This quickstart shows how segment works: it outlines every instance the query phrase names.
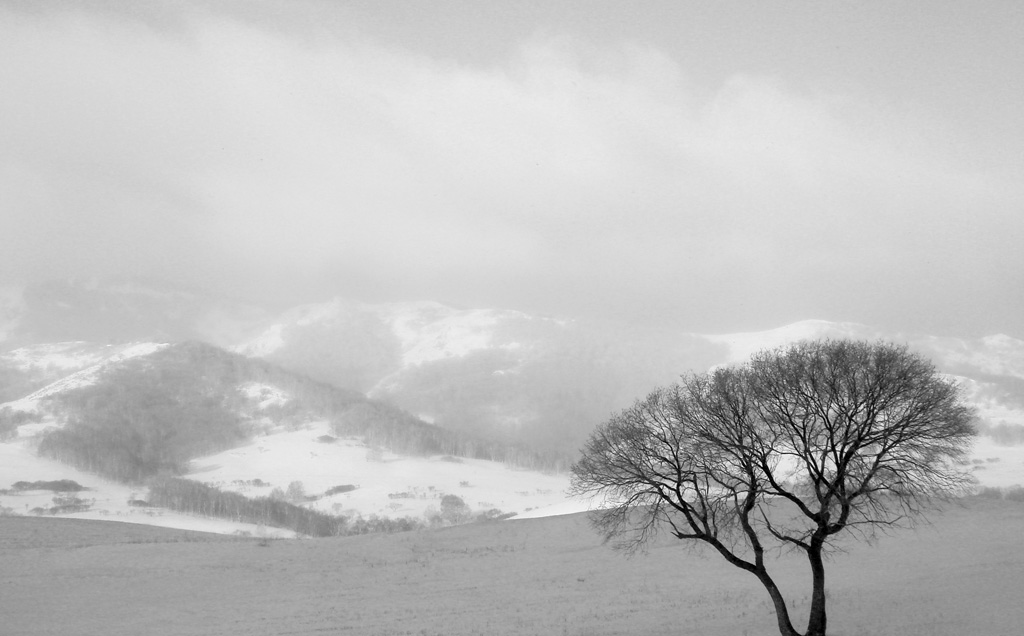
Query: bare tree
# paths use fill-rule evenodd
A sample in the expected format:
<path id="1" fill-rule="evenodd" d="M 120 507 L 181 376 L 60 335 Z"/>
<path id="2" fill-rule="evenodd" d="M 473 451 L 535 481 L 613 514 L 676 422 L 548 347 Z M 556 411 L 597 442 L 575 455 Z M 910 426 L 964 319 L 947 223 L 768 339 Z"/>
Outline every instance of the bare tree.
<path id="1" fill-rule="evenodd" d="M 971 410 L 962 403 L 957 385 L 943 378 L 929 361 L 896 344 L 844 341 L 805 341 L 786 348 L 761 352 L 743 366 L 720 368 L 707 374 L 684 376 L 678 384 L 657 390 L 594 430 L 571 472 L 575 494 L 602 497 L 604 505 L 593 514 L 594 525 L 627 549 L 639 549 L 658 529 L 665 528 L 676 538 L 705 542 L 735 566 L 754 575 L 770 593 L 782 636 L 797 636 L 785 599 L 766 568 L 765 551 L 770 547 L 789 547 L 807 556 L 811 571 L 812 597 L 806 636 L 824 636 L 827 625 L 824 556 L 844 530 L 869 539 L 878 528 L 901 526 L 913 521 L 930 503 L 967 492 L 972 478 L 960 468 L 974 435 Z"/>

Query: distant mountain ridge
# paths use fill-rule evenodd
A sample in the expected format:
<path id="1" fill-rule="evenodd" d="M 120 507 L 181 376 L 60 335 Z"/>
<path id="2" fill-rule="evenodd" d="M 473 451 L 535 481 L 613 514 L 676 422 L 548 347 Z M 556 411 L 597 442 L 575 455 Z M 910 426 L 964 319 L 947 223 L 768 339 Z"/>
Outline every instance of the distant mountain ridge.
<path id="1" fill-rule="evenodd" d="M 701 372 L 715 365 L 742 363 L 756 351 L 778 347 L 803 339 L 840 338 L 895 341 L 932 359 L 940 370 L 958 379 L 979 411 L 985 433 L 1002 426 L 1002 441 L 1024 440 L 1024 342 L 1002 334 L 972 339 L 886 332 L 859 323 L 807 320 L 764 331 L 710 335 L 681 332 L 641 333 L 502 310 L 459 310 L 432 303 L 370 305 L 339 301 L 305 306 L 278 316 L 259 336 L 235 349 L 342 385 L 346 377 L 373 395 L 384 398 L 443 426 L 540 441 L 567 451 L 576 448 L 591 428 L 609 414 L 687 371 Z M 331 347 L 331 342 L 362 343 L 360 349 L 347 345 Z M 330 351 L 310 354 L 319 344 Z"/>
<path id="2" fill-rule="evenodd" d="M 659 385 L 672 382 L 678 374 L 746 360 L 752 352 L 807 338 L 885 339 L 905 344 L 933 360 L 941 371 L 960 378 L 988 427 L 1003 426 L 1011 439 L 1024 422 L 1024 341 L 1002 334 L 970 339 L 887 332 L 860 323 L 807 320 L 763 331 L 710 335 L 668 330 L 656 332 L 494 308 L 459 309 L 432 301 L 371 304 L 342 299 L 306 304 L 280 311 L 230 302 L 178 288 L 132 282 L 63 281 L 0 295 L 1 350 L 19 345 L 52 343 L 51 335 L 92 342 L 125 342 L 140 334 L 167 334 L 161 341 L 203 340 L 252 357 L 258 357 L 335 386 L 356 390 L 390 402 L 444 428 L 573 452 L 594 425 Z M 0 398 L 5 397 L 4 386 L 26 382 L 31 374 L 14 372 L 0 364 Z"/>

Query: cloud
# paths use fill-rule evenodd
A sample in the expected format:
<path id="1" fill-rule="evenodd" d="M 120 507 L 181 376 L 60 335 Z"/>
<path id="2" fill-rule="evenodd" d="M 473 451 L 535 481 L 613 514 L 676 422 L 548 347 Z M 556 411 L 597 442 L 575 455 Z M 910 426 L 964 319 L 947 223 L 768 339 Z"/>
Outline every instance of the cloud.
<path id="1" fill-rule="evenodd" d="M 920 290 L 977 296 L 977 279 L 996 280 L 1001 288 L 1024 282 L 1020 185 L 966 169 L 936 149 L 937 130 L 867 95 L 796 89 L 782 77 L 734 73 L 715 85 L 697 85 L 677 58 L 648 44 L 619 42 L 600 47 L 570 34 L 523 40 L 514 54 L 492 65 L 470 64 L 382 44 L 366 34 L 310 28 L 280 28 L 230 15 L 196 11 L 177 14 L 163 29 L 111 14 L 7 12 L 0 21 L 0 118 L 11 123 L 0 136 L 0 209 L 7 229 L 0 241 L 9 278 L 134 272 L 269 296 L 314 300 L 340 293 L 373 299 L 428 297 L 460 302 L 647 318 L 653 312 L 708 327 L 735 325 L 744 312 L 792 320 L 810 316 L 867 321 L 951 308 Z"/>

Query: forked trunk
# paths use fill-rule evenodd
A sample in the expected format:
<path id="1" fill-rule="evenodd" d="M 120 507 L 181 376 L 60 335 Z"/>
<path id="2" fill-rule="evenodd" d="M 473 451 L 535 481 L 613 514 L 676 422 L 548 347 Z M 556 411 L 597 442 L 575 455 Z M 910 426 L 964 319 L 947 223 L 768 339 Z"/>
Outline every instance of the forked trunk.
<path id="1" fill-rule="evenodd" d="M 781 636 L 803 636 L 795 630 L 790 619 L 787 606 L 781 592 L 771 577 L 763 569 L 759 572 L 755 572 L 755 574 L 767 590 L 772 600 L 775 609 L 777 621 Z"/>
<path id="2" fill-rule="evenodd" d="M 822 546 L 820 542 L 812 541 L 812 546 L 808 553 L 812 575 L 812 591 L 810 612 L 806 636 L 825 636 L 827 624 L 824 565 L 822 555 Z"/>

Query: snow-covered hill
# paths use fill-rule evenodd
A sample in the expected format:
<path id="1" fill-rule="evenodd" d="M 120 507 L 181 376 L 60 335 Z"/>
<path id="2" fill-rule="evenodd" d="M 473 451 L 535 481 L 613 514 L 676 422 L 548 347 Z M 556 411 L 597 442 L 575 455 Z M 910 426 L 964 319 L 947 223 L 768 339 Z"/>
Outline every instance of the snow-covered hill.
<path id="1" fill-rule="evenodd" d="M 375 305 L 336 299 L 329 302 L 299 306 L 289 310 L 266 324 L 259 333 L 232 348 L 245 355 L 264 358 L 288 368 L 301 371 L 319 379 L 374 395 L 387 395 L 402 382 L 405 372 L 433 363 L 455 361 L 480 354 L 493 353 L 502 355 L 506 363 L 502 371 L 513 370 L 539 338 L 550 337 L 548 332 L 557 331 L 563 323 L 510 310 L 486 309 L 457 309 L 434 302 L 387 303 Z"/>
<path id="2" fill-rule="evenodd" d="M 425 513 L 438 510 L 442 496 L 453 494 L 461 498 L 474 513 L 538 513 L 549 506 L 566 506 L 567 476 L 512 468 L 499 462 L 446 455 L 423 456 L 395 453 L 370 442 L 364 435 L 341 435 L 330 420 L 320 418 L 289 388 L 275 383 L 274 377 L 284 377 L 295 386 L 304 387 L 310 381 L 260 367 L 255 370 L 270 379 L 248 380 L 244 368 L 228 359 L 229 375 L 243 380 L 232 387 L 230 401 L 252 435 L 240 445 L 191 460 L 183 477 L 253 498 L 299 490 L 306 496 L 297 500 L 305 507 L 353 519 L 372 516 L 425 518 Z M 0 510 L 15 514 L 40 514 L 121 520 L 221 532 L 265 532 L 288 535 L 288 531 L 257 529 L 252 524 L 202 518 L 140 505 L 147 495 L 144 486 L 132 487 L 37 454 L 41 439 L 68 424 L 60 397 L 110 379 L 106 373 L 125 369 L 123 364 L 134 359 L 165 370 L 158 375 L 173 382 L 173 369 L 161 360 L 147 360 L 170 345 L 151 343 L 99 347 L 76 342 L 16 349 L 3 357 L 6 364 L 26 372 L 41 369 L 64 376 L 24 397 L 0 405 L 6 421 L 17 423 L 0 442 Z M 55 492 L 41 488 L 25 488 L 25 484 L 55 482 L 69 479 L 89 489 L 78 493 Z M 208 365 L 195 371 L 217 382 L 208 362 L 217 351 L 211 348 L 191 355 Z M 362 417 L 374 417 L 363 406 Z"/>
<path id="3" fill-rule="evenodd" d="M 432 302 L 373 305 L 337 301 L 300 307 L 275 318 L 259 336 L 238 346 L 238 351 L 267 358 L 295 371 L 369 392 L 447 427 L 559 443 L 546 433 L 560 429 L 563 449 L 573 449 L 596 423 L 656 386 L 671 382 L 679 373 L 746 361 L 756 351 L 774 348 L 803 339 L 838 338 L 897 341 L 932 359 L 940 370 L 959 380 L 984 420 L 994 426 L 1021 427 L 1019 441 L 1024 439 L 1024 342 L 1003 334 L 974 339 L 887 332 L 859 323 L 806 320 L 764 331 L 713 335 L 677 332 L 652 335 L 586 327 L 575 321 L 540 318 L 509 310 L 459 310 Z M 1015 430 L 1004 430 L 1003 440 L 1012 439 Z"/>
<path id="4" fill-rule="evenodd" d="M 1024 482 L 1024 460 L 1017 448 L 1024 438 L 1024 342 L 1005 335 L 968 339 L 884 331 L 859 323 L 807 320 L 763 331 L 712 335 L 686 333 L 660 334 L 651 341 L 593 329 L 583 334 L 578 322 L 532 317 L 519 312 L 490 310 L 458 310 L 431 302 L 378 305 L 337 302 L 305 307 L 275 319 L 263 336 L 245 347 L 253 354 L 263 342 L 263 350 L 284 351 L 291 338 L 301 339 L 304 329 L 316 334 L 331 330 L 354 314 L 369 318 L 375 326 L 374 337 L 395 342 L 385 374 L 371 378 L 373 392 L 445 426 L 466 426 L 460 415 L 470 413 L 468 425 L 491 431 L 513 430 L 530 439 L 538 434 L 529 424 L 538 421 L 537 429 L 567 431 L 566 448 L 576 448 L 592 427 L 654 386 L 671 382 L 677 373 L 743 362 L 756 351 L 780 347 L 803 339 L 840 338 L 874 341 L 882 339 L 904 344 L 933 360 L 938 368 L 963 386 L 967 400 L 977 409 L 983 434 L 978 441 L 976 472 L 984 474 L 983 483 L 1002 486 Z M 301 357 L 290 357 L 285 365 L 303 371 Z"/>
<path id="5" fill-rule="evenodd" d="M 957 381 L 963 388 L 967 401 L 975 407 L 981 420 L 989 426 L 1001 426 L 1021 429 L 1017 439 L 1024 444 L 1024 342 L 1003 334 L 974 339 L 965 339 L 917 334 L 885 333 L 867 326 L 854 323 L 836 323 L 818 320 L 808 320 L 761 332 L 706 336 L 710 341 L 726 344 L 729 352 L 723 362 L 730 364 L 745 361 L 756 351 L 778 347 L 804 339 L 839 338 L 866 340 L 884 339 L 905 345 L 932 360 L 938 369 Z"/>
<path id="6" fill-rule="evenodd" d="M 773 329 L 757 332 L 705 336 L 709 341 L 728 345 L 727 363 L 743 362 L 758 350 L 775 348 L 804 339 L 819 339 L 823 338 L 869 340 L 882 339 L 905 344 L 933 360 L 938 367 L 950 373 L 959 371 L 1024 378 L 1024 341 L 1001 334 L 972 339 L 945 337 L 898 332 L 888 333 L 859 323 L 806 320 Z"/>
<path id="7" fill-rule="evenodd" d="M 34 413 L 39 410 L 39 400 L 93 383 L 104 370 L 127 360 L 148 355 L 165 347 L 167 343 L 131 343 L 120 345 L 99 345 L 83 342 L 65 342 L 24 347 L 0 355 L 0 364 L 22 372 L 37 382 L 41 379 L 50 380 L 46 385 L 22 398 L 2 404 L 0 408 L 6 407 L 19 412 Z"/>
<path id="8" fill-rule="evenodd" d="M 534 319 L 526 314 L 512 310 L 480 309 L 459 310 L 436 302 L 387 303 L 376 305 L 335 299 L 329 302 L 299 306 L 286 312 L 253 338 L 236 346 L 235 350 L 246 355 L 269 358 L 289 347 L 291 338 L 300 338 L 304 328 L 331 326 L 341 328 L 356 320 L 379 322 L 398 342 L 398 364 L 405 367 L 448 358 L 465 356 L 473 352 L 492 347 L 516 349 L 519 343 L 497 341 L 499 326 L 510 321 Z"/>

